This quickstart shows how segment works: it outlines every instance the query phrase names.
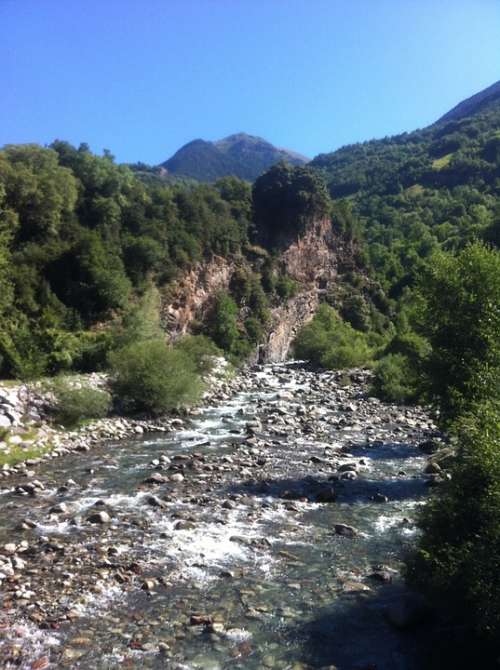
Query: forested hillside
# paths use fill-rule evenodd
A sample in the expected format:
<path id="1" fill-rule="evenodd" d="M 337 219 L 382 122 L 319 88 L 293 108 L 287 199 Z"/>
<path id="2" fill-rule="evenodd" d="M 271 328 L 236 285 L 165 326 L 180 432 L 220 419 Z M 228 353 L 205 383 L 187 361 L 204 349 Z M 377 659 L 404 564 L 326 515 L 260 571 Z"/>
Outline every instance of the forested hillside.
<path id="1" fill-rule="evenodd" d="M 0 298 L 1 327 L 0 354 L 4 373 L 22 374 L 31 359 L 50 371 L 76 366 L 89 370 L 103 362 L 101 348 L 106 346 L 106 333 L 99 325 L 125 309 L 134 294 L 140 293 L 148 281 L 163 286 L 186 266 L 213 253 L 227 255 L 238 252 L 246 241 L 251 212 L 250 186 L 238 180 L 223 180 L 213 187 L 202 185 L 193 188 L 145 185 L 125 166 L 116 165 L 108 153 L 101 157 L 92 154 L 84 144 L 77 149 L 66 143 L 56 141 L 48 149 L 35 145 L 9 146 L 0 152 L 0 266 L 2 290 Z"/>
<path id="2" fill-rule="evenodd" d="M 210 322 L 198 324 L 198 329 L 209 333 L 218 344 L 238 359 L 249 354 L 263 338 L 271 304 L 285 300 L 296 290 L 293 282 L 281 273 L 275 262 L 274 237 L 278 232 L 289 242 L 304 230 L 308 221 L 330 215 L 330 200 L 322 180 L 305 168 L 282 165 L 272 169 L 263 182 L 266 193 L 235 177 L 222 178 L 214 184 L 163 184 L 154 180 L 144 181 L 126 166 L 116 164 L 109 152 L 97 157 L 84 144 L 77 148 L 57 140 L 48 149 L 35 145 L 6 146 L 0 153 L 0 266 L 2 291 L 0 298 L 0 376 L 34 377 L 63 370 L 95 370 L 107 365 L 109 351 L 116 345 L 116 330 L 143 301 L 152 304 L 147 294 L 152 289 L 165 289 L 187 270 L 217 255 L 233 263 L 234 275 L 228 288 L 230 294 L 218 296 Z M 263 205 L 277 214 L 272 236 L 261 210 Z M 245 307 L 245 324 L 236 322 L 240 307 Z"/>
<path id="3" fill-rule="evenodd" d="M 500 232 L 500 99 L 478 105 L 473 116 L 438 123 L 425 129 L 401 135 L 344 147 L 334 152 L 317 156 L 310 164 L 325 176 L 333 199 L 344 199 L 350 203 L 363 231 L 370 259 L 379 277 L 394 298 L 400 297 L 405 286 L 411 283 L 421 271 L 426 261 L 437 248 L 455 251 L 472 239 L 481 238 L 498 243 Z"/>

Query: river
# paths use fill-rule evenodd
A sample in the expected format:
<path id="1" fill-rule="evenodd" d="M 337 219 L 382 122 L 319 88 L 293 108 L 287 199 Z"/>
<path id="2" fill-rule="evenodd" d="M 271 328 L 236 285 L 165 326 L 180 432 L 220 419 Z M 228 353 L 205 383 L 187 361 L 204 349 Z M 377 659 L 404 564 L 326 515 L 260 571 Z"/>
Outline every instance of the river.
<path id="1" fill-rule="evenodd" d="M 316 372 L 292 363 L 257 367 L 240 375 L 234 394 L 191 414 L 177 430 L 101 446 L 85 454 L 71 454 L 40 466 L 28 480 L 36 486 L 22 492 L 26 479 L 7 483 L 1 492 L 0 545 L 2 583 L 0 625 L 0 657 L 5 668 L 80 668 L 86 670 L 128 668 L 219 670 L 229 668 L 295 670 L 336 666 L 340 670 L 416 670 L 421 667 L 419 633 L 401 632 L 386 619 L 387 607 L 401 597 L 404 587 L 399 573 L 405 552 L 416 540 L 415 516 L 427 493 L 424 456 L 417 446 L 436 430 L 423 410 L 385 405 L 368 395 L 365 373 Z"/>

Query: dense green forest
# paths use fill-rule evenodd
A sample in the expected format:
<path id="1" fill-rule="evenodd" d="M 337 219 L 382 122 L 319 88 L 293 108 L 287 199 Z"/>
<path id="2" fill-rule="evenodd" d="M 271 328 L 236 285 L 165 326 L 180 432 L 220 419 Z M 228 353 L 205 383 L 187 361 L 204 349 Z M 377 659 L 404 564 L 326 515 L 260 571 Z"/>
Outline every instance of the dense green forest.
<path id="1" fill-rule="evenodd" d="M 133 295 L 141 292 L 149 281 L 163 286 L 186 266 L 213 253 L 227 255 L 237 253 L 246 242 L 250 219 L 251 193 L 249 184 L 232 178 L 221 180 L 216 186 L 198 185 L 192 188 L 142 183 L 128 167 L 115 164 L 111 155 L 95 156 L 83 144 L 77 149 L 64 142 L 55 141 L 48 149 L 33 145 L 6 147 L 0 154 L 0 267 L 2 287 L 0 315 L 2 321 L 0 351 L 5 372 L 22 374 L 28 360 L 35 357 L 51 371 L 75 365 L 85 369 L 94 367 L 100 358 L 95 349 L 105 345 L 105 335 L 98 326 L 126 308 Z M 36 349 L 47 357 L 36 356 Z"/>
<path id="2" fill-rule="evenodd" d="M 456 251 L 472 240 L 482 238 L 499 244 L 500 234 L 500 100 L 483 107 L 469 117 L 439 123 L 422 130 L 345 147 L 332 153 L 319 155 L 309 164 L 324 175 L 334 200 L 348 200 L 358 220 L 366 242 L 370 261 L 379 279 L 392 298 L 398 299 L 419 275 L 428 258 L 438 249 Z"/>
<path id="3" fill-rule="evenodd" d="M 329 213 L 329 198 L 322 180 L 305 168 L 281 165 L 262 178 L 269 195 L 264 196 L 261 189 L 235 177 L 224 177 L 212 185 L 193 183 L 165 183 L 117 164 L 107 150 L 102 157 L 92 154 L 85 144 L 77 148 L 58 140 L 46 149 L 36 145 L 6 146 L 0 153 L 0 279 L 2 286 L 0 309 L 0 374 L 25 378 L 66 370 L 90 371 L 107 365 L 109 351 L 116 346 L 116 324 L 126 323 L 129 310 L 140 309 L 141 298 L 153 287 L 165 288 L 184 270 L 214 254 L 235 259 L 258 258 L 259 272 L 254 272 L 250 263 L 240 263 L 227 295 L 218 296 L 208 322 L 199 326 L 234 358 L 245 357 L 263 336 L 271 302 L 288 297 L 294 290 L 293 282 L 275 270 L 272 245 L 262 231 L 266 224 L 261 205 L 264 200 L 277 216 L 276 230 L 284 230 L 288 238 L 301 232 L 297 224 Z M 243 325 L 236 322 L 237 305 L 246 307 L 247 317 Z M 269 248 L 255 248 L 256 241 Z"/>

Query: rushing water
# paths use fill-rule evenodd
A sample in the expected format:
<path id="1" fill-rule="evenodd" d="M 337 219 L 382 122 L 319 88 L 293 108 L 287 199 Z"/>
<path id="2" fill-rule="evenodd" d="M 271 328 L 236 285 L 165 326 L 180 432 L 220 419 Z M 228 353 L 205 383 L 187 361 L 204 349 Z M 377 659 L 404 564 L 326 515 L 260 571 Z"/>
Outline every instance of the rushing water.
<path id="1" fill-rule="evenodd" d="M 178 668 L 208 670 L 227 668 L 317 668 L 334 665 L 341 669 L 415 670 L 420 667 L 417 636 L 393 629 L 383 614 L 388 603 L 400 597 L 402 586 L 398 573 L 404 552 L 415 536 L 414 515 L 426 492 L 423 457 L 416 446 L 433 427 L 422 412 L 384 406 L 367 397 L 360 382 L 344 388 L 335 374 L 311 372 L 292 366 L 267 366 L 248 374 L 237 394 L 194 415 L 176 432 L 100 447 L 87 454 L 71 455 L 41 467 L 34 476 L 45 486 L 34 498 L 3 491 L 0 543 L 27 541 L 16 587 L 3 591 L 2 604 L 10 624 L 4 623 L 4 659 L 18 644 L 16 667 L 28 668 L 46 654 L 52 668 L 74 667 L 86 670 L 124 668 Z M 346 524 L 357 529 L 354 538 L 334 533 L 335 524 Z M 153 473 L 167 477 L 182 474 L 178 481 L 144 484 Z M 109 524 L 88 523 L 90 513 L 109 512 Z M 336 502 L 317 502 L 333 485 Z"/>

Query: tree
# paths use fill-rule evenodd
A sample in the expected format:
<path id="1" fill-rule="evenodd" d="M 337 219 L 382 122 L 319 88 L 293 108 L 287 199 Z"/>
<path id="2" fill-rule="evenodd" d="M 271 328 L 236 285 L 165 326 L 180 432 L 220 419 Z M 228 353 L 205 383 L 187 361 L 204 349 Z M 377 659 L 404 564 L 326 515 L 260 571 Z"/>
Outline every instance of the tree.
<path id="1" fill-rule="evenodd" d="M 257 239 L 263 243 L 272 246 L 278 246 L 284 240 L 288 241 L 305 232 L 307 225 L 316 219 L 322 218 L 328 215 L 330 210 L 330 199 L 324 182 L 317 172 L 303 167 L 295 167 L 282 162 L 272 167 L 260 177 L 256 181 L 253 188 L 253 196 L 254 216 L 257 229 Z"/>
<path id="2" fill-rule="evenodd" d="M 216 297 L 212 310 L 208 318 L 207 331 L 217 346 L 228 352 L 234 352 L 239 338 L 239 333 L 237 321 L 238 307 L 230 295 L 224 292 L 220 292 Z"/>
<path id="3" fill-rule="evenodd" d="M 419 289 L 422 302 L 420 317 L 423 334 L 427 337 L 432 348 L 425 370 L 428 397 L 439 411 L 443 425 L 448 425 L 455 419 L 483 401 L 498 396 L 500 388 L 500 253 L 478 242 L 470 245 L 456 256 L 441 253 L 436 255 L 421 280 Z"/>

